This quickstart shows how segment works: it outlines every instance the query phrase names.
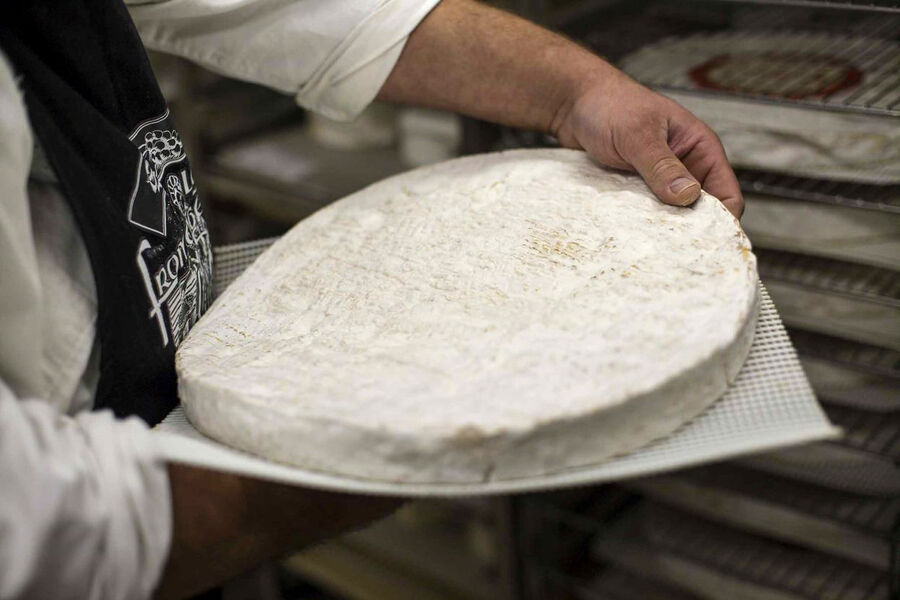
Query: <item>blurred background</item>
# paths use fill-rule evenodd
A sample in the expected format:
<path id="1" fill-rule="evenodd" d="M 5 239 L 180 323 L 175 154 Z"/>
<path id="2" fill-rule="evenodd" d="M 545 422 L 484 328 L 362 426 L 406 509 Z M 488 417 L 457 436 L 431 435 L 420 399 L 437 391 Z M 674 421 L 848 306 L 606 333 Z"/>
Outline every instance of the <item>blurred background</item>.
<path id="1" fill-rule="evenodd" d="M 560 30 L 623 67 L 638 80 L 681 101 L 720 132 L 748 200 L 744 224 L 759 259 L 760 274 L 782 316 L 817 395 L 832 422 L 845 429 L 846 438 L 657 477 L 568 491 L 485 499 L 411 502 L 389 519 L 230 582 L 225 598 L 303 599 L 494 600 L 563 598 L 633 600 L 675 599 L 870 600 L 898 598 L 900 515 L 900 168 L 900 10 L 894 2 L 580 1 L 524 0 L 497 4 Z M 503 128 L 441 112 L 374 105 L 352 123 L 337 123 L 302 111 L 289 96 L 218 76 L 170 56 L 154 55 L 152 60 L 189 153 L 215 243 L 220 246 L 277 236 L 316 210 L 368 184 L 404 170 L 464 154 L 516 147 L 554 145 L 548 136 Z"/>

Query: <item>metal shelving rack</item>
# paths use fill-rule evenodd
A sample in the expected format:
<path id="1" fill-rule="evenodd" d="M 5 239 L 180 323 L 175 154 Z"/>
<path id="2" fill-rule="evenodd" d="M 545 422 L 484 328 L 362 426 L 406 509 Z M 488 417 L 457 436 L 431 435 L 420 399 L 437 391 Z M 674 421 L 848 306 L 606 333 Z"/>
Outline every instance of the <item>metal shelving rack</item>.
<path id="1" fill-rule="evenodd" d="M 686 471 L 595 488 L 520 497 L 513 500 L 514 527 L 509 533 L 517 551 L 519 589 L 523 598 L 634 598 L 872 600 L 900 597 L 900 467 L 900 337 L 890 327 L 900 327 L 900 266 L 900 261 L 885 260 L 884 247 L 857 246 L 855 254 L 822 236 L 808 246 L 782 232 L 765 237 L 765 221 L 759 221 L 760 239 L 779 241 L 771 247 L 755 242 L 761 276 L 770 288 L 783 290 L 782 316 L 817 394 L 831 420 L 845 429 L 846 438 Z M 854 40 L 839 52 L 848 62 L 867 63 L 875 75 L 861 85 L 841 93 L 806 99 L 777 98 L 736 91 L 689 89 L 672 73 L 660 68 L 642 81 L 658 90 L 742 100 L 765 106 L 792 106 L 885 120 L 900 118 L 900 3 L 873 1 L 762 1 L 624 2 L 594 0 L 558 6 L 548 2 L 529 2 L 529 9 L 613 62 L 669 35 L 683 38 L 739 30 L 747 36 L 776 31 L 806 31 L 810 40 L 822 32 Z M 737 172 L 744 193 L 761 202 L 770 199 L 829 214 L 831 222 L 864 214 L 867 222 L 895 220 L 900 233 L 900 185 L 817 179 L 746 168 Z M 506 129 L 490 131 L 481 126 L 470 151 L 553 144 L 546 136 Z M 865 324 L 881 315 L 884 327 Z M 757 77 L 785 77 L 773 71 Z"/>

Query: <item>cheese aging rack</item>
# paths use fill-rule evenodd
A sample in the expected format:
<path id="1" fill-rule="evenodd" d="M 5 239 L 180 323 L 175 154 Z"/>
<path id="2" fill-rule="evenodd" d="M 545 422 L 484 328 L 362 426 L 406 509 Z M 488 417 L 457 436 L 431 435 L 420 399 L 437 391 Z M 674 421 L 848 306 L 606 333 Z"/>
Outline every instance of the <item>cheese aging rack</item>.
<path id="1" fill-rule="evenodd" d="M 900 599 L 900 467 L 900 184 L 830 180 L 748 168 L 736 171 L 749 208 L 743 222 L 758 255 L 760 276 L 772 295 L 818 397 L 830 419 L 846 433 L 840 441 L 820 443 L 659 476 L 588 489 L 519 497 L 510 500 L 516 596 L 528 598 L 724 600 L 728 598 L 862 600 Z M 870 118 L 900 128 L 900 5 L 890 2 L 583 2 L 572 4 L 533 1 L 523 6 L 530 14 L 560 29 L 613 62 L 663 38 L 689 39 L 706 35 L 752 36 L 788 32 L 797 36 L 799 53 L 804 41 L 823 54 L 844 39 L 841 55 L 851 63 L 868 67 L 867 78 L 850 90 L 822 97 L 795 99 L 731 90 L 690 89 L 670 70 L 659 68 L 634 77 L 657 91 L 742 100 L 764 107 L 790 106 Z M 491 148 L 553 143 L 545 136 L 482 125 L 473 138 Z M 790 79 L 809 77 L 801 68 L 780 71 L 763 68 L 750 76 L 758 82 L 771 77 L 773 90 Z"/>

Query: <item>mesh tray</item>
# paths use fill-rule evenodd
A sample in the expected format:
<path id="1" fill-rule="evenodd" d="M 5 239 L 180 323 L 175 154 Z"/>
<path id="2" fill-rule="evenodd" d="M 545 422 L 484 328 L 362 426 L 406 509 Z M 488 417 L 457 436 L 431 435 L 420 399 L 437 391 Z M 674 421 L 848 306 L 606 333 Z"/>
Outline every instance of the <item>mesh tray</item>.
<path id="1" fill-rule="evenodd" d="M 156 429 L 163 453 L 170 460 L 317 488 L 364 493 L 415 496 L 462 496 L 530 491 L 559 488 L 649 474 L 837 436 L 838 432 L 828 421 L 817 403 L 771 300 L 763 288 L 759 319 L 751 352 L 735 383 L 721 399 L 701 415 L 674 433 L 639 450 L 592 466 L 567 470 L 541 477 L 468 484 L 414 484 L 349 478 L 277 464 L 227 447 L 204 436 L 190 425 L 179 406 Z M 217 268 L 216 283 L 219 290 L 228 284 L 273 241 L 266 240 L 217 249 L 214 256 Z"/>

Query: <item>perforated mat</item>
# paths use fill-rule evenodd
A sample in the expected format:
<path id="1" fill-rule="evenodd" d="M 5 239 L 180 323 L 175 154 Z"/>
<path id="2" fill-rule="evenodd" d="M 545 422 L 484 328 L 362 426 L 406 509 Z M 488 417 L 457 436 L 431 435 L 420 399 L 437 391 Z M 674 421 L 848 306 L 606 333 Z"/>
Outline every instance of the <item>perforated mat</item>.
<path id="1" fill-rule="evenodd" d="M 761 308 L 754 340 L 750 353 L 735 383 L 720 400 L 699 416 L 670 435 L 631 453 L 588 466 L 564 470 L 544 476 L 466 484 L 419 484 L 351 478 L 274 463 L 228 447 L 204 436 L 188 422 L 180 406 L 155 428 L 163 452 L 168 460 L 310 487 L 350 492 L 412 496 L 467 496 L 544 490 L 642 476 L 837 436 L 840 432 L 831 425 L 818 405 L 779 317 L 765 289 L 761 287 Z M 219 248 L 215 251 L 217 291 L 221 291 L 275 240 L 271 239 Z"/>

